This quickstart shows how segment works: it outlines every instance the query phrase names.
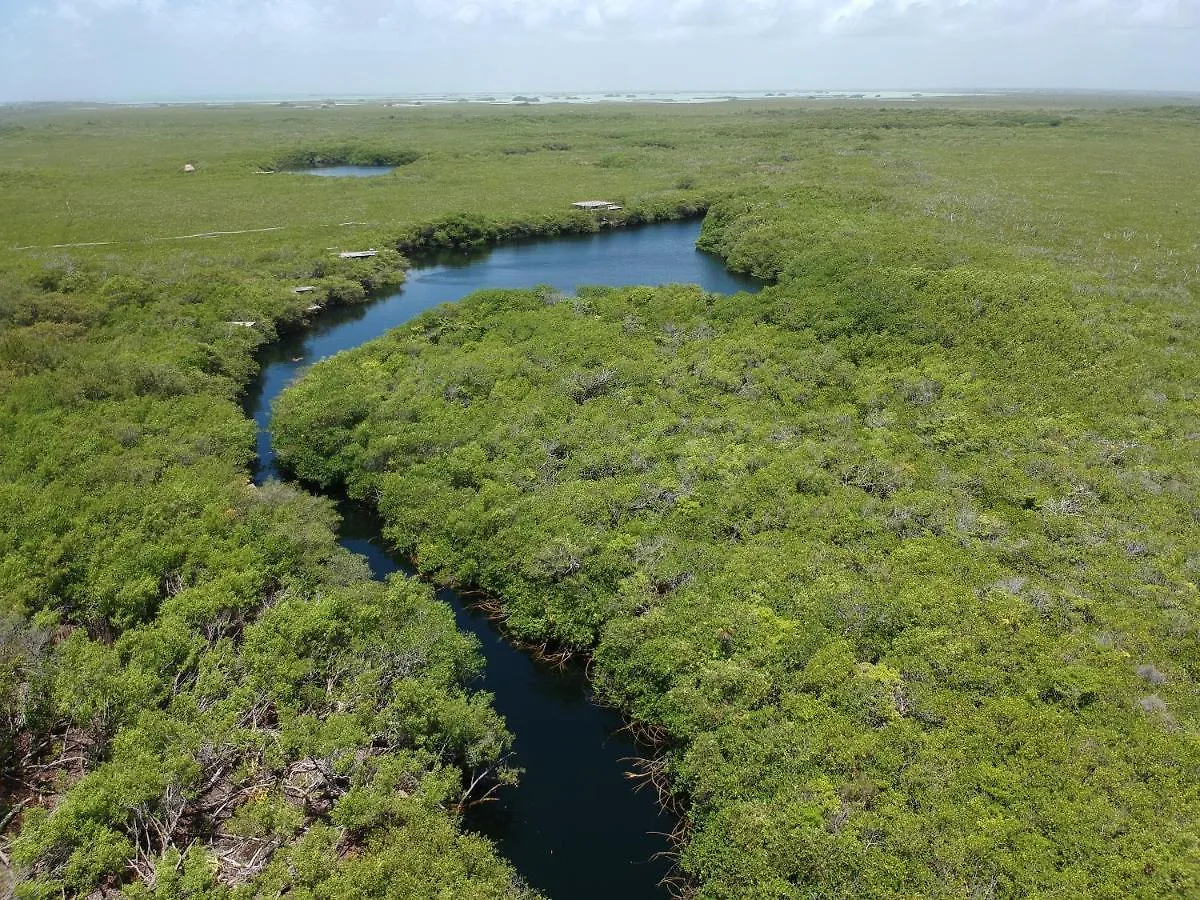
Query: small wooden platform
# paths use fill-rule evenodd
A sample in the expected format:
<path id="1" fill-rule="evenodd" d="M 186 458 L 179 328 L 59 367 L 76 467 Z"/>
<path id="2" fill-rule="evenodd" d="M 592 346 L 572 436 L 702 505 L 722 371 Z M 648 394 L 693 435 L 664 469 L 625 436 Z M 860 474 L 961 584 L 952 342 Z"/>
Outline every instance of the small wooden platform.
<path id="1" fill-rule="evenodd" d="M 592 211 L 603 211 L 618 210 L 622 208 L 618 205 L 606 200 L 585 200 L 572 203 L 574 208 Z"/>

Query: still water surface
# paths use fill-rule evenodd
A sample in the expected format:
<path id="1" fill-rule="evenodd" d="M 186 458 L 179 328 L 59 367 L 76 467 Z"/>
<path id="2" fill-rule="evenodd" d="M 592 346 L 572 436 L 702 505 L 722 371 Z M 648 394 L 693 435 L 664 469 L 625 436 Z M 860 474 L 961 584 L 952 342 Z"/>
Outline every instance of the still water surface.
<path id="1" fill-rule="evenodd" d="M 292 171 L 288 174 L 312 175 L 326 177 L 369 177 L 385 175 L 389 174 L 395 170 L 395 166 L 362 166 L 341 165 L 337 166 L 317 167 Z"/>
<path id="2" fill-rule="evenodd" d="M 487 667 L 482 687 L 495 695 L 495 704 L 515 736 L 515 764 L 526 770 L 519 784 L 469 816 L 469 827 L 494 839 L 502 852 L 532 886 L 559 900 L 663 900 L 665 893 L 657 886 L 670 864 L 653 856 L 669 847 L 663 836 L 675 823 L 658 810 L 652 790 L 634 792 L 625 777 L 629 758 L 647 753 L 622 732 L 618 713 L 596 705 L 583 672 L 576 668 L 557 669 L 539 663 L 511 645 L 487 618 L 473 609 L 454 591 L 442 588 L 437 595 L 454 609 L 460 627 L 478 637 Z M 260 353 L 261 373 L 247 393 L 246 408 L 258 425 L 258 481 L 280 477 L 267 428 L 273 399 L 311 363 L 379 336 L 428 309 L 484 288 L 514 288 L 550 285 L 565 292 L 590 283 L 611 285 L 695 283 L 713 292 L 757 291 L 760 283 L 729 273 L 719 260 L 695 250 L 698 222 L 660 224 L 500 247 L 487 252 L 441 260 L 435 265 L 413 269 L 401 291 L 363 305 L 330 309 L 313 320 L 311 329 L 286 335 Z M 398 570 L 413 573 L 406 560 L 389 553 L 373 512 L 349 503 L 342 503 L 341 545 L 365 556 L 378 579 Z"/>

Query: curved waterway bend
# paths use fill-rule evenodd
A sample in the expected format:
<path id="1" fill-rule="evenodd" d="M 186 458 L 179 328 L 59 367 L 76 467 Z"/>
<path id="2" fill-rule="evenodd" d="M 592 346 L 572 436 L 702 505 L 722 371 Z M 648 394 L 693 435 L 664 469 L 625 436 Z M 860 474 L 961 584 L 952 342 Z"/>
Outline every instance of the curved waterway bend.
<path id="1" fill-rule="evenodd" d="M 459 627 L 478 636 L 486 663 L 484 684 L 515 737 L 515 762 L 525 770 L 519 785 L 470 814 L 469 827 L 492 838 L 529 884 L 553 898 L 577 900 L 663 900 L 658 884 L 670 865 L 654 855 L 669 848 L 663 835 L 675 824 L 658 810 L 652 790 L 634 792 L 625 777 L 629 758 L 644 754 L 621 729 L 618 713 L 595 704 L 584 674 L 576 668 L 559 669 L 543 665 L 509 644 L 486 617 L 470 608 L 456 592 L 442 588 L 437 595 L 454 609 Z M 661 224 L 506 246 L 413 269 L 401 291 L 359 306 L 332 308 L 315 318 L 311 328 L 284 336 L 260 352 L 261 373 L 247 393 L 245 408 L 258 424 L 257 482 L 280 477 L 267 428 L 274 398 L 311 363 L 379 336 L 428 309 L 484 288 L 521 288 L 547 284 L 565 292 L 587 284 L 613 285 L 695 283 L 712 292 L 757 291 L 759 282 L 729 273 L 718 260 L 694 249 L 700 226 L 695 221 Z M 342 545 L 366 557 L 377 579 L 399 570 L 413 573 L 405 560 L 389 554 L 372 511 L 343 503 Z"/>

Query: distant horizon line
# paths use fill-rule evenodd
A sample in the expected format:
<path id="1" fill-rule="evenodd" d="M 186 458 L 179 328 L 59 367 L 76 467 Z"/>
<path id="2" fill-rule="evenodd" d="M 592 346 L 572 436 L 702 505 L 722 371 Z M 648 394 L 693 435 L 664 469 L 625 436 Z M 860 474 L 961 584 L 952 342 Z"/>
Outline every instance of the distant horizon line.
<path id="1" fill-rule="evenodd" d="M 298 92 L 153 96 L 34 98 L 0 100 L 2 106 L 93 103 L 107 105 L 171 105 L 231 103 L 259 104 L 293 102 L 367 102 L 372 101 L 415 102 L 458 101 L 509 104 L 515 102 L 546 102 L 543 98 L 560 101 L 595 102 L 661 97 L 686 97 L 695 101 L 716 102 L 733 99 L 804 99 L 828 96 L 837 99 L 931 99 L 972 96 L 1062 94 L 1101 96 L 1175 96 L 1200 98 L 1200 90 L 1181 88 L 977 87 L 941 87 L 885 88 L 865 88 L 657 89 L 550 90 L 432 91 L 398 93 L 382 92 Z"/>

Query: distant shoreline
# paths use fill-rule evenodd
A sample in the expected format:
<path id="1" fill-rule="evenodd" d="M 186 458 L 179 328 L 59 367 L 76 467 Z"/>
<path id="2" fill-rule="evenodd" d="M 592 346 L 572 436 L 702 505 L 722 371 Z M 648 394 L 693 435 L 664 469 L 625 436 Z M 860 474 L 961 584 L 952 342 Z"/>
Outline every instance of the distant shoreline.
<path id="1" fill-rule="evenodd" d="M 1103 98 L 1173 100 L 1200 103 L 1200 93 L 1185 91 L 1047 89 L 900 90 L 791 90 L 731 91 L 665 91 L 433 93 L 328 96 L 314 95 L 274 95 L 143 98 L 81 98 L 66 100 L 17 100 L 0 102 L 0 106 L 69 106 L 166 107 L 243 105 L 262 106 L 332 107 L 377 104 L 388 106 L 414 108 L 464 104 L 495 106 L 621 104 L 655 104 L 690 105 L 778 99 L 834 102 L 851 101 L 904 103 L 926 100 L 947 100 L 977 98 Z"/>

